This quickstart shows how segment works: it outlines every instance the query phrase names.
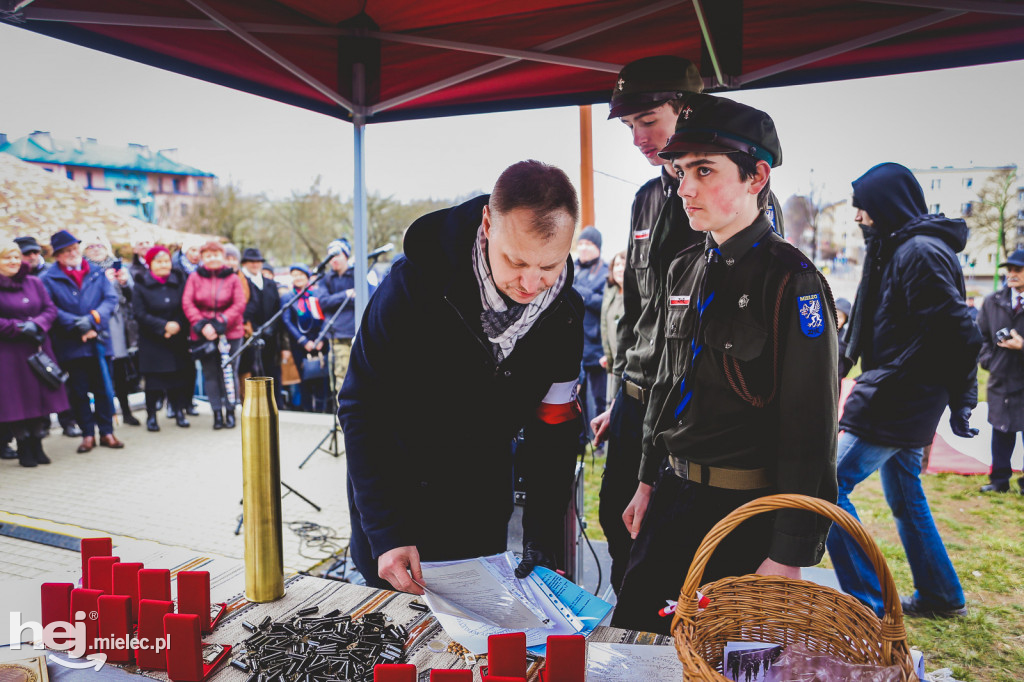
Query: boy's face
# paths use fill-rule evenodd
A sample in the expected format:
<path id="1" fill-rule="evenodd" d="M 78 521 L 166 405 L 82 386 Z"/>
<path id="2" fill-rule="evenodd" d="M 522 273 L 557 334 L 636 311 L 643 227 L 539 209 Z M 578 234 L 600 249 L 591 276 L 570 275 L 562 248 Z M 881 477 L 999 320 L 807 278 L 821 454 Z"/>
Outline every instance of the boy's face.
<path id="1" fill-rule="evenodd" d="M 674 158 L 671 163 L 679 179 L 678 194 L 683 202 L 691 227 L 697 230 L 731 235 L 751 224 L 757 213 L 757 196 L 768 180 L 769 168 L 767 163 L 759 160 L 755 174 L 745 180 L 740 178 L 738 166 L 724 154 L 692 152 Z"/>
<path id="2" fill-rule="evenodd" d="M 652 109 L 620 117 L 621 121 L 632 131 L 633 143 L 641 152 L 652 166 L 661 166 L 668 162 L 658 156 L 658 152 L 665 147 L 669 139 L 674 133 L 678 116 L 672 106 L 666 102 Z"/>

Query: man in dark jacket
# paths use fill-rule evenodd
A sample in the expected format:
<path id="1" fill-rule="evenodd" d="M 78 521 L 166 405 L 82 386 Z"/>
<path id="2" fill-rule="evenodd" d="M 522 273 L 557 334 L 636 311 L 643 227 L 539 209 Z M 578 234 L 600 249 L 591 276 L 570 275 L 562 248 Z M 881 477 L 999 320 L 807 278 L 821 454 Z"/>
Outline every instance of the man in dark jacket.
<path id="1" fill-rule="evenodd" d="M 341 252 L 330 261 L 331 271 L 315 286 L 315 292 L 328 321 L 333 320 L 328 336 L 331 340 L 332 359 L 335 383 L 333 390 L 338 391 L 344 382 L 350 358 L 352 343 L 356 328 L 355 309 L 354 267 L 351 263 L 352 248 L 347 239 L 342 238 L 337 241 Z M 368 295 L 372 295 L 376 288 L 373 284 L 368 284 Z"/>
<path id="2" fill-rule="evenodd" d="M 608 275 L 608 266 L 601 258 L 602 234 L 593 226 L 587 226 L 581 233 L 577 241 L 577 259 L 575 263 L 573 287 L 581 296 L 585 305 L 584 328 L 584 342 L 580 394 L 586 424 L 605 410 L 607 381 L 605 369 L 600 366 L 600 359 L 604 353 L 601 335 L 601 308 Z"/>
<path id="3" fill-rule="evenodd" d="M 113 284 L 100 268 L 90 268 L 88 261 L 82 258 L 79 240 L 66 230 L 61 230 L 50 237 L 56 263 L 44 272 L 41 278 L 58 310 L 57 319 L 50 331 L 57 362 L 70 374 L 67 385 L 71 404 L 83 433 L 83 440 L 77 451 L 81 453 L 90 452 L 96 445 L 95 433 L 98 425 L 101 446 L 120 449 L 125 445 L 113 435 L 113 387 L 111 378 L 113 349 L 108 322 L 118 306 L 118 295 Z M 90 405 L 89 392 L 94 395 L 95 415 Z"/>
<path id="4" fill-rule="evenodd" d="M 952 431 L 960 437 L 971 437 L 979 432 L 969 427 L 969 418 L 977 400 L 976 361 L 982 339 L 965 306 L 965 284 L 956 254 L 965 247 L 969 231 L 964 221 L 928 214 L 922 188 L 909 169 L 893 162 L 877 165 L 853 183 L 856 219 L 864 231 L 867 255 L 847 334 L 847 356 L 855 363 L 859 357 L 863 371 L 845 404 L 838 450 L 838 505 L 857 515 L 849 496 L 856 485 L 880 468 L 883 488 L 910 564 L 916 592 L 902 601 L 904 615 L 928 617 L 947 617 L 967 614 L 962 588 L 934 522 L 920 479 L 924 447 L 931 443 L 939 420 L 948 404 Z M 828 539 L 828 549 L 842 588 L 882 615 L 884 609 L 877 575 L 856 543 L 842 530 L 833 526 Z"/>
<path id="5" fill-rule="evenodd" d="M 1024 328 L 1024 250 L 1017 249 L 1003 265 L 1007 270 L 1006 287 L 984 300 L 977 322 L 982 334 L 982 348 L 979 358 L 980 366 L 990 372 L 987 388 L 988 404 L 988 420 L 992 427 L 992 466 L 989 483 L 981 488 L 981 492 L 1009 492 L 1012 473 L 1011 460 L 1018 433 L 1024 431 L 1024 338 L 1016 327 Z M 1017 480 L 1024 495 L 1024 476 Z"/>
<path id="6" fill-rule="evenodd" d="M 518 571 L 522 578 L 536 565 L 551 565 L 570 493 L 582 425 L 576 394 L 582 351 L 582 301 L 572 287 L 572 263 L 568 258 L 578 211 L 576 193 L 563 171 L 533 160 L 509 166 L 500 176 L 492 194 L 420 218 L 406 232 L 404 252 L 369 302 L 354 343 L 348 373 L 339 395 L 339 419 L 344 432 L 348 465 L 352 536 L 350 548 L 357 566 L 370 585 L 423 593 L 410 577 L 422 583 L 420 560 L 451 560 L 504 552 L 507 544 L 507 527 L 513 508 L 513 462 L 525 479 L 524 557 Z M 513 443 L 522 430 L 524 440 L 514 452 Z"/>
<path id="7" fill-rule="evenodd" d="M 265 277 L 262 272 L 264 259 L 258 248 L 246 248 L 241 257 L 241 274 L 245 277 L 248 287 L 249 297 L 243 317 L 244 322 L 250 326 L 252 334 L 258 330 L 281 309 L 281 299 L 274 281 Z M 252 346 L 247 352 L 250 356 L 249 371 L 259 376 L 271 377 L 274 381 L 274 387 L 278 408 L 283 409 L 280 356 L 281 349 L 280 340 L 280 316 L 271 326 L 264 330 L 262 335 L 263 345 L 259 356 L 260 364 L 255 363 L 256 352 Z"/>

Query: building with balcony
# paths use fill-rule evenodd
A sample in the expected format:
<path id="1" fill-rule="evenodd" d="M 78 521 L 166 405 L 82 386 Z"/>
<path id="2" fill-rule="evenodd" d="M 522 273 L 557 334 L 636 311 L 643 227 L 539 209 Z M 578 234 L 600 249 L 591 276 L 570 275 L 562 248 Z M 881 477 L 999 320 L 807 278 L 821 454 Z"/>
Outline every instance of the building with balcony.
<path id="1" fill-rule="evenodd" d="M 102 145 L 94 138 L 59 139 L 44 131 L 37 131 L 18 139 L 8 140 L 5 134 L 0 133 L 0 153 L 6 153 L 73 181 L 101 203 L 126 215 L 167 228 L 177 229 L 198 204 L 208 200 L 213 191 L 217 176 L 179 162 L 174 149 L 151 150 L 145 145 L 131 143 L 124 147 Z"/>

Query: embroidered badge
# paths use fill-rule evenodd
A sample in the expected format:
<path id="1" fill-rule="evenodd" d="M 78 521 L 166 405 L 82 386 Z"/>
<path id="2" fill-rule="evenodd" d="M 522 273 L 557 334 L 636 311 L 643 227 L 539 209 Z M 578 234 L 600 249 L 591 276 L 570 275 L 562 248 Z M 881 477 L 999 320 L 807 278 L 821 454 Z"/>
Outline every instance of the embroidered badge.
<path id="1" fill-rule="evenodd" d="M 727 266 L 733 266 L 735 263 L 735 259 L 731 258 L 726 258 L 725 262 Z"/>
<path id="2" fill-rule="evenodd" d="M 621 77 L 617 82 L 617 87 L 619 91 L 622 91 L 624 87 L 625 83 L 625 82 Z"/>
<path id="3" fill-rule="evenodd" d="M 798 308 L 800 319 L 801 329 L 806 336 L 810 338 L 815 338 L 821 335 L 824 330 L 824 324 L 822 315 L 821 302 L 820 298 L 818 294 L 809 294 L 811 295 L 798 296 Z"/>
<path id="4" fill-rule="evenodd" d="M 684 120 L 688 120 L 693 111 L 691 107 L 688 106 L 679 112 L 683 116 Z"/>
<path id="5" fill-rule="evenodd" d="M 647 229 L 635 231 L 633 237 L 636 240 L 642 240 L 649 239 L 651 231 L 648 227 Z"/>
<path id="6" fill-rule="evenodd" d="M 738 308 L 742 309 L 746 308 L 749 304 L 749 297 L 747 294 L 743 294 L 740 298 L 738 302 Z"/>
<path id="7" fill-rule="evenodd" d="M 684 295 L 672 296 L 670 294 L 669 301 L 669 306 L 688 306 L 690 302 L 691 297 L 687 295 L 683 296 Z"/>

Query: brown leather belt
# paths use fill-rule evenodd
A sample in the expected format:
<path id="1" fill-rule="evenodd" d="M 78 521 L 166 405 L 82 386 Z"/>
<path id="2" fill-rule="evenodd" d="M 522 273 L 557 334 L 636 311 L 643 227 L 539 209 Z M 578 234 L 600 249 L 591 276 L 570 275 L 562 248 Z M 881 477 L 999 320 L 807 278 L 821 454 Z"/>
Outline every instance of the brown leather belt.
<path id="1" fill-rule="evenodd" d="M 774 482 L 767 469 L 739 469 L 707 466 L 670 456 L 669 460 L 676 476 L 684 480 L 692 481 L 713 487 L 732 490 L 754 490 L 772 487 Z"/>
<path id="2" fill-rule="evenodd" d="M 627 396 L 637 400 L 642 404 L 646 405 L 650 398 L 650 390 L 644 388 L 624 377 L 622 380 L 623 391 Z"/>

